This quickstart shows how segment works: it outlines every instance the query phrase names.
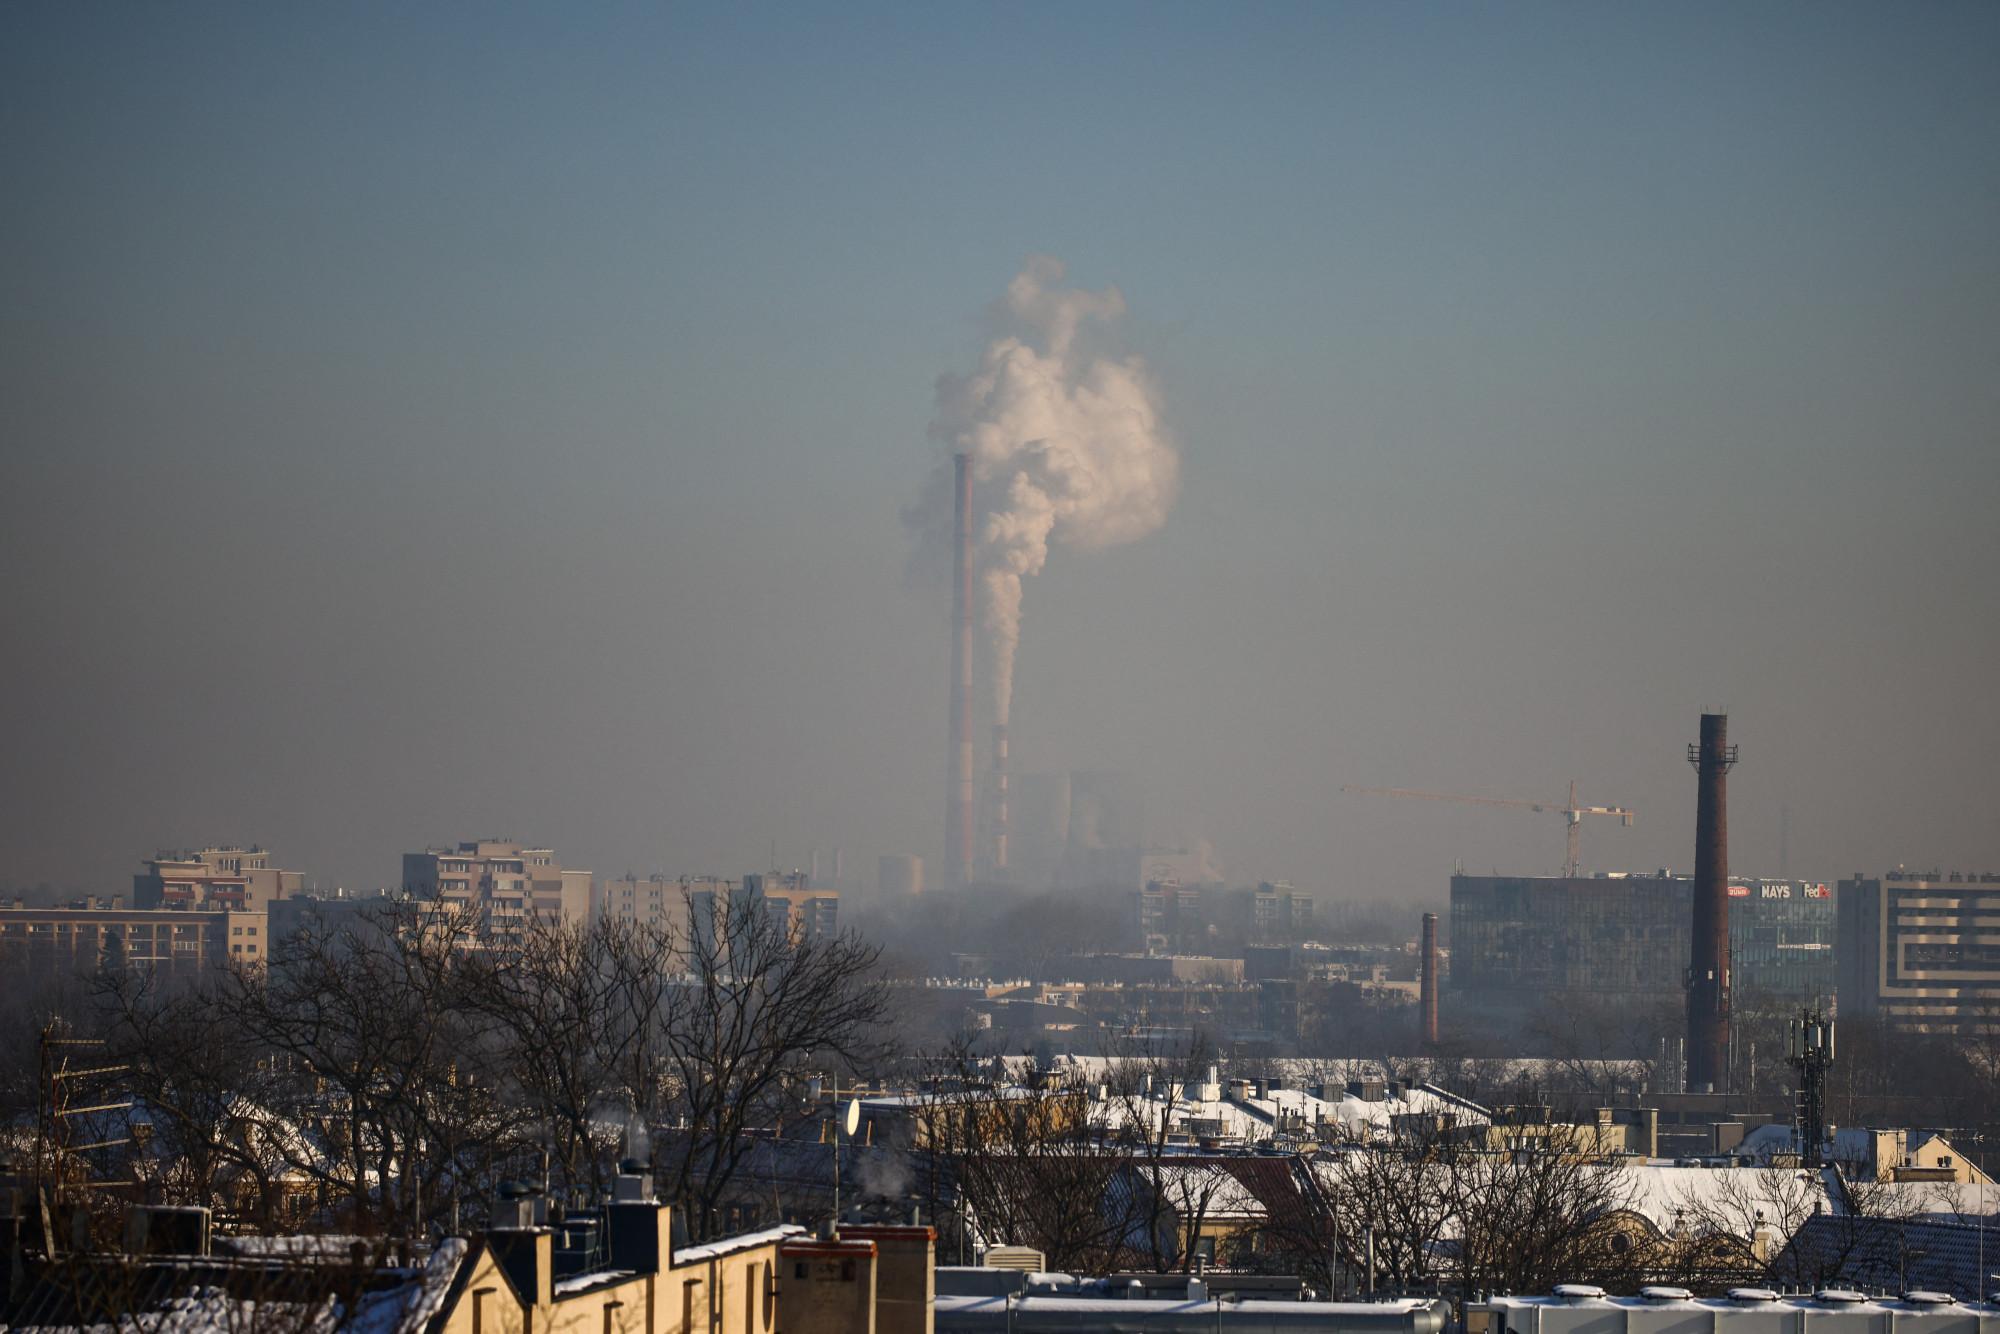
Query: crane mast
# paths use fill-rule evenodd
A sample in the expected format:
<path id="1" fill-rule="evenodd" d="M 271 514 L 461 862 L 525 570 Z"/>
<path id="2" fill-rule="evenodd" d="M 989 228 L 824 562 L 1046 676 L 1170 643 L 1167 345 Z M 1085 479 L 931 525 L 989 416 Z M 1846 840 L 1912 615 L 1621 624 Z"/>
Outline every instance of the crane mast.
<path id="1" fill-rule="evenodd" d="M 1634 824 L 1635 812 L 1630 809 L 1606 806 L 1579 806 L 1576 799 L 1576 784 L 1573 779 L 1569 784 L 1568 801 L 1564 803 L 1441 794 L 1402 789 L 1384 789 L 1360 786 L 1343 786 L 1341 791 L 1377 795 L 1403 797 L 1561 813 L 1566 821 L 1567 850 L 1563 871 L 1564 878 L 1575 878 L 1579 870 L 1579 839 L 1582 817 L 1589 815 L 1614 815 L 1622 817 L 1622 824 L 1629 827 Z"/>

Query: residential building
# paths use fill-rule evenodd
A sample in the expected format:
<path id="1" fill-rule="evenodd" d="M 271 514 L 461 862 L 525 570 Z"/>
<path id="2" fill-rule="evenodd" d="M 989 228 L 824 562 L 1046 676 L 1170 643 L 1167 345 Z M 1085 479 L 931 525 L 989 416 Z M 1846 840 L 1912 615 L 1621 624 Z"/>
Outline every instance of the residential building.
<path id="1" fill-rule="evenodd" d="M 94 972 L 103 967 L 140 966 L 187 975 L 226 961 L 253 963 L 261 961 L 270 948 L 267 913 L 227 910 L 129 909 L 92 900 L 93 906 L 56 909 L 0 908 L 0 975 L 58 975 Z"/>
<path id="2" fill-rule="evenodd" d="M 809 874 L 801 871 L 788 873 L 745 874 L 735 901 L 739 911 L 756 911 L 760 906 L 791 939 L 829 939 L 838 935 L 838 892 L 815 887 Z"/>
<path id="3" fill-rule="evenodd" d="M 1909 1293 L 1909 1299 L 1899 1300 L 1883 1295 L 1865 1303 L 1850 1302 L 1840 1311 L 1843 1318 L 1903 1334 L 1942 1334 L 1953 1315 L 1981 1307 L 1965 1305 L 1992 1291 L 1992 1229 L 1985 1218 L 1949 1212 L 1869 1217 L 1842 1210 L 1806 1217 L 1772 1267 L 1788 1287 Z M 1741 1329 L 1795 1328 L 1811 1321 L 1823 1328 L 1825 1306 L 1801 1295 L 1779 1303 L 1760 1303 L 1744 1312 L 1764 1319 L 1734 1321 Z M 1717 1320 L 1714 1334 L 1733 1334 L 1724 1320 Z M 1960 1300 L 1940 1303 L 1931 1294 L 1946 1294 Z M 1555 1324 L 1537 1324 L 1547 1334 L 1558 1334 Z"/>
<path id="4" fill-rule="evenodd" d="M 269 912 L 269 932 L 272 939 L 280 941 L 308 925 L 325 932 L 345 931 L 393 909 L 397 905 L 406 901 L 399 891 L 380 891 L 367 895 L 350 894 L 337 890 L 323 895 L 308 893 L 292 894 L 272 905 Z"/>
<path id="5" fill-rule="evenodd" d="M 1850 1181 L 1899 1184 L 1922 1183 L 1991 1186 L 1994 1181 L 1938 1131 L 1905 1128 L 1829 1127 L 1823 1155 L 1840 1166 L 1844 1177 Z M 1788 1124 L 1767 1124 L 1746 1130 L 1734 1144 L 1723 1146 L 1735 1159 L 1765 1164 L 1795 1166 L 1799 1160 L 1797 1128 Z M 1713 1129 L 1727 1134 L 1731 1123 L 1719 1123 Z"/>
<path id="6" fill-rule="evenodd" d="M 813 886 L 809 873 L 796 871 L 789 873 L 751 873 L 738 882 L 709 877 L 684 882 L 690 939 L 703 945 L 713 941 L 730 920 L 743 924 L 762 919 L 789 940 L 830 939 L 838 934 L 838 893 Z"/>
<path id="7" fill-rule="evenodd" d="M 1132 896 L 1134 921 L 1144 946 L 1149 950 L 1172 948 L 1181 937 L 1204 924 L 1201 916 L 1202 890 L 1194 886 L 1184 886 L 1175 878 L 1149 880 L 1140 891 Z"/>
<path id="8" fill-rule="evenodd" d="M 191 850 L 163 849 L 144 864 L 147 870 L 134 876 L 133 905 L 137 909 L 180 908 L 208 911 L 259 911 L 303 887 L 303 874 L 279 870 L 271 852 L 258 846 L 247 848 L 230 845 Z"/>
<path id="9" fill-rule="evenodd" d="M 1895 870 L 1877 878 L 1855 877 L 1839 882 L 1838 995 L 1841 1016 L 1875 1018 L 1894 1031 L 1969 1036 L 1990 1032 L 2000 1019 L 2000 880 L 2000 874 Z"/>
<path id="10" fill-rule="evenodd" d="M 556 863 L 552 850 L 499 839 L 460 843 L 456 849 L 439 847 L 403 856 L 402 888 L 410 895 L 453 905 L 478 915 L 482 931 L 496 939 L 516 938 L 535 921 L 582 923 L 591 911 L 592 877 L 588 871 L 565 870 Z"/>
<path id="11" fill-rule="evenodd" d="M 671 1207 L 655 1198 L 651 1174 L 620 1174 L 609 1199 L 587 1209 L 503 1187 L 482 1231 L 439 1239 L 426 1256 L 402 1243 L 305 1235 L 217 1235 L 208 1208 L 140 1206 L 130 1213 L 125 1231 L 134 1252 L 107 1264 L 104 1253 L 60 1252 L 16 1277 L 12 1292 L 0 1294 L 0 1314 L 12 1327 L 79 1331 L 104 1325 L 94 1313 L 109 1310 L 138 1327 L 185 1330 L 313 1328 L 382 1334 L 597 1334 L 723 1334 L 931 1334 L 937 1234 L 928 1226 L 843 1224 L 837 1237 L 815 1238 L 795 1222 L 689 1245 Z"/>
<path id="12" fill-rule="evenodd" d="M 678 926 L 684 921 L 690 888 L 711 887 L 718 882 L 708 879 L 691 881 L 654 874 L 643 881 L 630 874 L 622 878 L 606 881 L 597 887 L 591 911 L 592 918 L 621 919 L 663 928 Z"/>
<path id="13" fill-rule="evenodd" d="M 1287 881 L 1261 882 L 1256 888 L 1227 891 L 1219 895 L 1224 912 L 1212 915 L 1220 918 L 1247 942 L 1290 939 L 1309 932 L 1314 924 L 1314 899 L 1309 895 L 1298 892 Z"/>

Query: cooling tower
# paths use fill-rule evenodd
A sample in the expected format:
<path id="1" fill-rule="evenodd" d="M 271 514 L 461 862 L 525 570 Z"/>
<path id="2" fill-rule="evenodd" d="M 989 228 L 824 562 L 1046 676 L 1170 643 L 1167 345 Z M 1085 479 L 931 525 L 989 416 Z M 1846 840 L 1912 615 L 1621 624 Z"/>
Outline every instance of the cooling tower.
<path id="1" fill-rule="evenodd" d="M 923 890 L 923 864 L 921 858 L 905 855 L 884 855 L 878 859 L 878 889 L 885 898 L 904 899 L 921 894 Z"/>

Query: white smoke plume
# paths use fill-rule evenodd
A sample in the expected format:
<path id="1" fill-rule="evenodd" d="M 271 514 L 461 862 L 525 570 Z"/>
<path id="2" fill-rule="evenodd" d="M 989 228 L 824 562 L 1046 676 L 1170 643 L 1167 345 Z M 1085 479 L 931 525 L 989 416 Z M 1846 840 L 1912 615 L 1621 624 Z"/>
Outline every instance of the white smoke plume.
<path id="1" fill-rule="evenodd" d="M 1131 542 L 1161 526 L 1177 494 L 1179 458 L 1163 426 L 1159 391 L 1142 358 L 1080 352 L 1078 333 L 1088 320 L 1110 327 L 1123 317 L 1126 304 L 1115 286 L 1096 293 L 1061 287 L 1066 266 L 1049 256 L 1031 256 L 1009 287 L 1001 310 L 1019 332 L 993 338 L 975 373 L 940 376 L 931 438 L 973 459 L 975 551 L 998 723 L 1009 719 L 1014 661 L 1019 639 L 1023 579 L 1042 571 L 1052 542 L 1086 549 Z"/>

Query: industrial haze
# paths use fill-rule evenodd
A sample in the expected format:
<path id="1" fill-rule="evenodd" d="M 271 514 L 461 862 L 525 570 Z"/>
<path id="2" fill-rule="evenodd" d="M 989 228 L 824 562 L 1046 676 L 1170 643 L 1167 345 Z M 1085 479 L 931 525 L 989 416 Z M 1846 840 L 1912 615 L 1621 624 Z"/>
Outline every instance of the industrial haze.
<path id="1" fill-rule="evenodd" d="M 983 622 L 1013 676 L 974 698 L 979 769 L 998 702 L 1010 698 L 1013 772 L 1135 775 L 1152 847 L 1203 849 L 1231 885 L 1280 878 L 1321 896 L 1439 905 L 1450 871 L 1555 874 L 1564 840 L 1559 816 L 1340 793 L 1342 784 L 1554 800 L 1633 808 L 1637 823 L 1585 822 L 1583 870 L 1692 868 L 1696 783 L 1684 755 L 1704 707 L 1730 714 L 1730 871 L 1787 874 L 1829 879 L 1909 866 L 2000 869 L 2000 82 L 2000 10 L 1984 7 L 790 9 L 406 7 L 138 9 L 18 4 L 0 16 L 0 595 L 8 612 L 0 672 L 0 880 L 117 891 L 156 847 L 258 839 L 322 886 L 390 883 L 405 851 L 481 835 L 529 838 L 599 876 L 743 872 L 840 848 L 857 868 L 906 852 L 942 864 L 951 611 L 950 474 L 1007 317 L 1045 357 L 1076 334 L 1144 410 L 1147 475 L 1114 533 L 1016 532 L 1021 616 Z"/>

